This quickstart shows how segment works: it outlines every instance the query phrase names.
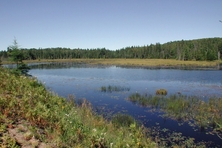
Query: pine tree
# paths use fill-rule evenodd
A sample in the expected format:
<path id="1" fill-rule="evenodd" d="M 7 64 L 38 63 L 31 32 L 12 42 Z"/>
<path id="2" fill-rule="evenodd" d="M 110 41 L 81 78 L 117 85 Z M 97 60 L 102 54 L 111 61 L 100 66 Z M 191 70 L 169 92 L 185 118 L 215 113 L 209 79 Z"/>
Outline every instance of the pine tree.
<path id="1" fill-rule="evenodd" d="M 9 46 L 8 49 L 8 53 L 11 60 L 16 63 L 16 69 L 13 71 L 17 74 L 23 74 L 27 75 L 27 73 L 30 68 L 24 63 L 23 62 L 24 58 L 25 58 L 24 54 L 21 49 L 20 50 L 17 42 L 16 39 L 14 39 L 13 44 L 14 45 Z"/>
<path id="2" fill-rule="evenodd" d="M 24 59 L 24 55 L 21 50 L 20 50 L 16 39 L 14 39 L 13 44 L 14 45 L 9 46 L 8 49 L 8 53 L 11 60 L 12 61 L 16 63 L 16 68 L 17 68 L 20 66 L 18 65 L 22 63 Z"/>
<path id="3" fill-rule="evenodd" d="M 220 42 L 218 46 L 218 60 L 220 60 L 220 56 L 222 53 L 222 42 Z"/>

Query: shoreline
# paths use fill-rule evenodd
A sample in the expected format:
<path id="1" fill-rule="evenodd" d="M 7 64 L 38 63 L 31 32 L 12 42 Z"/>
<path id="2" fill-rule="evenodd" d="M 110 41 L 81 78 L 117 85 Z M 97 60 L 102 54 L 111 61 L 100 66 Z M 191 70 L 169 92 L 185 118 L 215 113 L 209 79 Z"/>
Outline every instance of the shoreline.
<path id="1" fill-rule="evenodd" d="M 24 63 L 63 63 L 70 62 L 80 64 L 100 65 L 110 66 L 113 65 L 120 67 L 127 67 L 132 68 L 136 67 L 137 68 L 156 69 L 173 69 L 192 70 L 221 70 L 222 68 L 222 62 L 217 60 L 218 61 L 180 61 L 172 59 L 49 59 L 43 59 L 41 60 L 24 60 Z M 11 62 L 7 61 L 3 61 L 2 64 L 14 64 Z"/>

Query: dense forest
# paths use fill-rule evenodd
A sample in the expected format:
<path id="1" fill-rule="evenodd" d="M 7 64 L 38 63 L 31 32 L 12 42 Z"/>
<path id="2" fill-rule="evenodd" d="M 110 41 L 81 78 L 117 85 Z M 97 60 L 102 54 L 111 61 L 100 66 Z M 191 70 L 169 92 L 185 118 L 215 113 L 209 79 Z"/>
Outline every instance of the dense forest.
<path id="1" fill-rule="evenodd" d="M 42 49 L 42 48 L 37 49 L 35 48 L 28 49 L 22 48 L 18 49 L 23 53 L 23 60 L 48 59 L 60 59 L 83 58 L 127 58 L 150 59 L 166 59 L 189 60 L 195 60 L 199 61 L 208 60 L 210 61 L 220 59 L 220 55 L 222 54 L 222 38 L 205 38 L 203 39 L 189 40 L 173 41 L 162 44 L 159 43 L 141 46 L 136 46 L 126 47 L 121 49 L 115 50 L 109 50 L 105 48 L 89 49 L 75 49 L 56 47 L 58 48 L 46 48 Z M 10 46 L 4 51 L 0 51 L 1 60 L 7 60 L 10 54 L 9 54 L 11 50 Z"/>

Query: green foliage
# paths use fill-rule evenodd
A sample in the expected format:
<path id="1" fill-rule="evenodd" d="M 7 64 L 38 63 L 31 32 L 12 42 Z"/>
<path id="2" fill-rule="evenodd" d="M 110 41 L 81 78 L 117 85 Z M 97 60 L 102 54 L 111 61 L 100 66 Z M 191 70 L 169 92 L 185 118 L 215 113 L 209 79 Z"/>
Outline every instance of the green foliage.
<path id="1" fill-rule="evenodd" d="M 11 60 L 17 64 L 17 69 L 20 62 L 21 64 L 24 59 L 24 55 L 22 51 L 23 50 L 20 50 L 17 42 L 16 39 L 14 39 L 13 44 L 14 45 L 9 46 L 8 49 L 8 54 Z"/>
<path id="2" fill-rule="evenodd" d="M 121 113 L 114 115 L 112 118 L 112 123 L 117 127 L 130 127 L 131 125 L 136 123 L 135 119 L 131 116 L 126 114 L 119 114 Z"/>
<path id="3" fill-rule="evenodd" d="M 27 74 L 30 69 L 27 64 L 26 64 L 22 62 L 21 65 L 20 63 L 17 69 L 19 69 L 17 70 L 21 72 L 21 74 L 27 75 Z"/>
<path id="4" fill-rule="evenodd" d="M 222 52 L 222 40 L 218 45 L 218 50 L 221 54 Z"/>
<path id="5" fill-rule="evenodd" d="M 24 58 L 25 59 L 23 51 L 20 49 L 19 48 L 18 44 L 15 38 L 13 44 L 14 45 L 9 46 L 8 49 L 8 55 L 11 60 L 16 63 L 16 69 L 13 69 L 12 72 L 17 75 L 23 74 L 27 75 L 27 73 L 30 68 L 24 63 L 23 62 Z"/>
<path id="6" fill-rule="evenodd" d="M 0 56 L 0 66 L 2 66 L 2 61 Z"/>
<path id="7" fill-rule="evenodd" d="M 192 96 L 188 97 L 180 94 L 181 95 L 172 95 L 168 97 L 158 96 L 145 95 L 141 95 L 137 93 L 134 94 L 133 94 L 129 97 L 129 101 L 144 106 L 153 107 L 161 109 L 166 112 L 166 116 L 179 120 L 188 121 L 192 120 L 195 124 L 196 125 L 202 128 L 207 128 L 209 127 L 214 128 L 213 132 L 218 134 L 217 131 L 221 132 L 222 130 L 222 98 L 210 98 L 208 102 L 205 102 L 200 98 Z"/>
<path id="8" fill-rule="evenodd" d="M 3 134 L 0 138 L 0 147 L 5 148 L 3 147 L 10 148 L 21 148 L 19 147 L 21 146 L 17 145 L 16 140 L 9 136 L 9 134 Z"/>
<path id="9" fill-rule="evenodd" d="M 17 42 L 14 41 L 14 45 L 9 47 L 7 52 L 9 55 L 5 54 L 5 51 L 1 51 L 0 53 L 5 59 L 9 56 L 14 58 L 14 62 L 20 61 L 20 59 L 24 60 L 58 59 L 70 59 L 74 58 L 79 59 L 81 58 L 90 59 L 98 58 L 96 59 L 119 58 L 124 58 L 147 59 L 176 59 L 185 61 L 188 60 L 204 61 L 205 60 L 217 60 L 217 53 L 218 51 L 222 52 L 221 43 L 222 45 L 222 38 L 205 38 L 203 39 L 189 40 L 173 41 L 162 44 L 159 43 L 142 46 L 134 46 L 126 47 L 121 49 L 113 50 L 109 50 L 104 48 L 88 49 L 78 49 L 62 48 L 60 47 L 56 48 L 34 49 L 36 48 L 27 49 L 13 50 L 18 49 Z"/>

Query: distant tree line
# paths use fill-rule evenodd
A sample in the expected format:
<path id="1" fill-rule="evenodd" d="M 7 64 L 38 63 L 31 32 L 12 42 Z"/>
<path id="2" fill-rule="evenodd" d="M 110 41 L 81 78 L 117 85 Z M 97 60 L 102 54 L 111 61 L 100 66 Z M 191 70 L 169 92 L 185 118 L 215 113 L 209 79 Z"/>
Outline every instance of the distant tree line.
<path id="1" fill-rule="evenodd" d="M 25 49 L 20 49 L 23 54 L 23 60 L 50 59 L 56 59 L 89 58 L 89 59 L 96 58 L 126 58 L 149 59 L 166 59 L 189 60 L 194 60 L 201 61 L 206 60 L 210 61 L 220 59 L 220 55 L 222 54 L 222 38 L 204 38 L 206 39 L 186 40 L 168 42 L 163 44 L 159 43 L 141 46 L 136 46 L 126 47 L 115 51 L 104 48 L 90 49 L 75 49 L 56 47 L 58 48 L 47 48 L 41 49 L 43 48 L 35 49 L 37 48 Z M 8 59 L 10 52 L 10 47 L 5 51 L 0 51 L 1 60 Z"/>

